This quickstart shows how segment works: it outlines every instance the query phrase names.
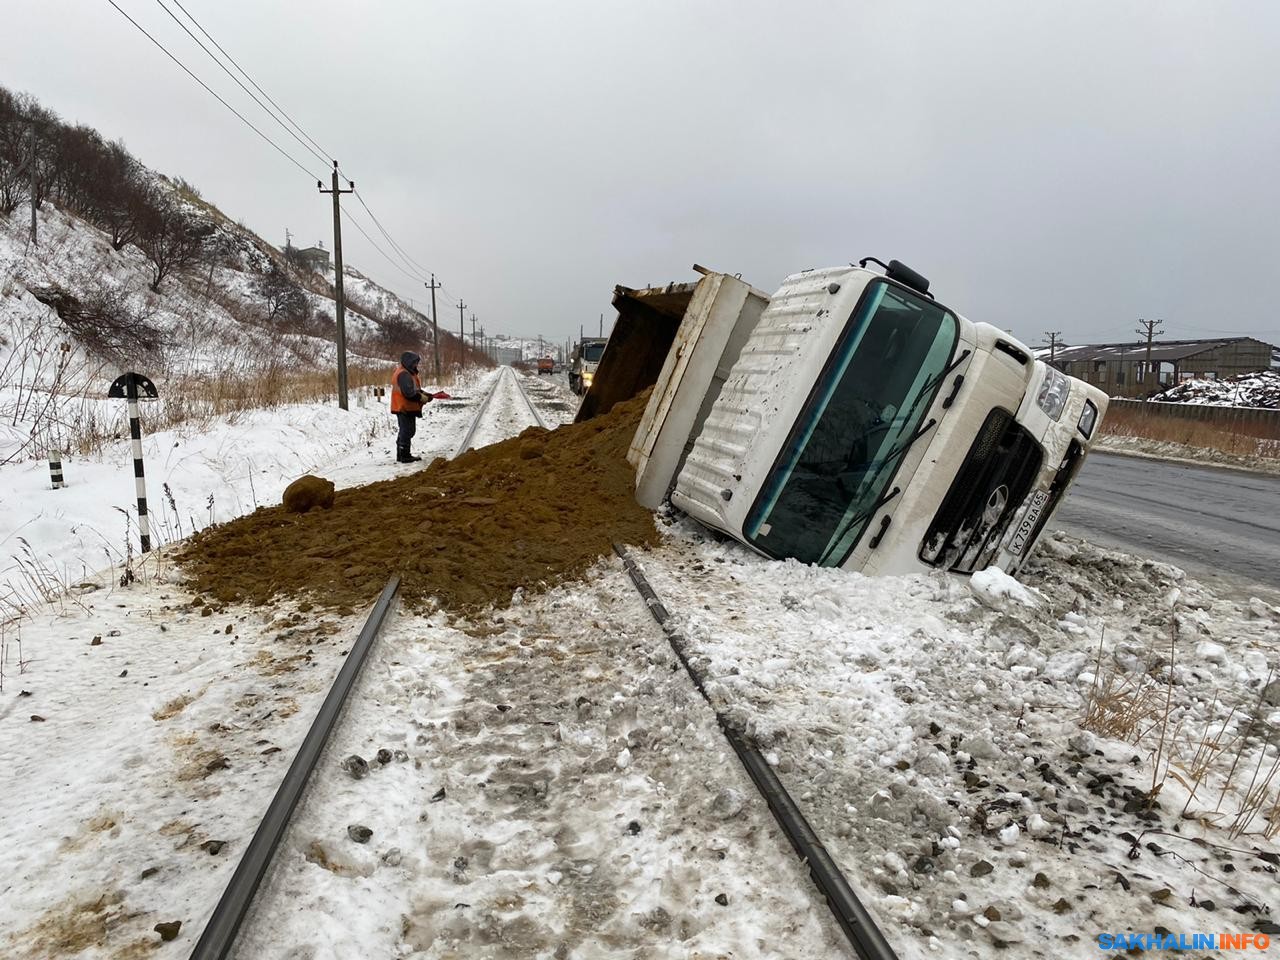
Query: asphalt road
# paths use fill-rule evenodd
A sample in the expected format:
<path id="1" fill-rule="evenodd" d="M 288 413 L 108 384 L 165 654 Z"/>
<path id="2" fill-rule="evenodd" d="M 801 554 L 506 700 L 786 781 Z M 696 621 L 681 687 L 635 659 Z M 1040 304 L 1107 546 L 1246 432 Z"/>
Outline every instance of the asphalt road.
<path id="1" fill-rule="evenodd" d="M 1099 453 L 1091 453 L 1052 523 L 1070 534 L 1126 552 L 1178 565 L 1197 577 L 1231 585 L 1245 593 L 1249 584 L 1260 584 L 1280 592 L 1280 477 L 1234 470 Z"/>

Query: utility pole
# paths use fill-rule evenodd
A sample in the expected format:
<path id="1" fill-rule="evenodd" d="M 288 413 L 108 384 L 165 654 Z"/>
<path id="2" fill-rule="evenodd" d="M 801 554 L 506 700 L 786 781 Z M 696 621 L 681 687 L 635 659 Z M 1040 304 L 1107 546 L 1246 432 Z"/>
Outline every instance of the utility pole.
<path id="1" fill-rule="evenodd" d="M 598 335 L 601 339 L 603 336 L 603 313 L 600 313 L 599 318 L 599 333 Z"/>
<path id="2" fill-rule="evenodd" d="M 1151 355 L 1153 338 L 1162 335 L 1162 331 L 1157 329 L 1163 324 L 1163 319 L 1158 319 L 1149 321 L 1140 317 L 1139 322 L 1140 326 L 1135 332 L 1140 336 L 1145 336 L 1146 342 L 1146 358 L 1144 368 L 1144 373 L 1150 373 L 1152 369 Z M 1153 376 L 1153 385 L 1158 388 L 1160 386 L 1158 376 Z"/>
<path id="3" fill-rule="evenodd" d="M 460 350 L 459 363 L 460 369 L 465 367 L 465 317 L 464 315 L 465 305 L 460 297 L 459 301 L 460 321 L 459 350 Z"/>
<path id="4" fill-rule="evenodd" d="M 1049 361 L 1051 365 L 1056 358 L 1056 348 L 1061 342 L 1061 331 L 1048 331 L 1043 334 L 1048 340 L 1048 344 L 1050 351 Z"/>
<path id="5" fill-rule="evenodd" d="M 441 367 L 440 362 L 438 317 L 435 292 L 441 285 L 436 283 L 433 272 L 431 278 L 431 283 L 427 286 L 431 293 L 431 311 L 433 334 L 433 351 L 435 380 L 439 385 L 441 378 Z"/>
<path id="6" fill-rule="evenodd" d="M 471 318 L 472 332 L 473 350 L 479 351 L 479 344 L 477 338 L 476 325 L 477 319 L 473 312 Z"/>
<path id="7" fill-rule="evenodd" d="M 348 181 L 349 189 L 339 189 L 338 162 L 334 159 L 331 190 L 325 190 L 322 182 L 318 181 L 318 188 L 321 193 L 331 193 L 333 198 L 335 286 L 338 368 L 337 374 L 339 407 L 344 410 L 348 410 L 348 382 L 346 357 L 345 304 L 341 239 L 341 221 L 340 194 L 354 192 L 354 181 Z"/>

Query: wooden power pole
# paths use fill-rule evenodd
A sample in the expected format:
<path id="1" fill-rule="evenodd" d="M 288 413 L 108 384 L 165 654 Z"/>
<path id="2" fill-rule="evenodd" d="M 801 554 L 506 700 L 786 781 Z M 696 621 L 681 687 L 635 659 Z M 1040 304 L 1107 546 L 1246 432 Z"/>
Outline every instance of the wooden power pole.
<path id="1" fill-rule="evenodd" d="M 459 299 L 460 323 L 459 348 L 460 352 L 459 363 L 460 369 L 465 367 L 465 305 L 462 299 Z"/>
<path id="2" fill-rule="evenodd" d="M 431 293 L 431 311 L 433 334 L 433 349 L 435 382 L 439 384 L 441 380 L 441 367 L 440 360 L 438 316 L 437 312 L 435 291 L 442 286 L 436 283 L 433 272 L 431 278 L 431 283 L 427 286 Z"/>
<path id="3" fill-rule="evenodd" d="M 341 410 L 348 410 L 348 377 L 346 357 L 345 306 L 341 237 L 341 219 L 340 194 L 354 192 L 354 181 L 348 181 L 349 189 L 339 189 L 338 161 L 333 160 L 332 189 L 324 190 L 323 183 L 318 181 L 318 188 L 321 193 L 331 193 L 333 198 L 335 280 L 337 364 L 338 403 Z"/>
<path id="4" fill-rule="evenodd" d="M 1056 358 L 1056 348 L 1061 342 L 1061 331 L 1046 331 L 1044 335 L 1048 340 L 1048 344 L 1050 351 L 1049 361 L 1051 365 Z"/>
<path id="5" fill-rule="evenodd" d="M 1152 363 L 1151 358 L 1153 341 L 1154 337 L 1162 335 L 1162 331 L 1157 329 L 1163 324 L 1162 318 L 1150 321 L 1140 318 L 1138 322 L 1140 326 L 1135 332 L 1140 336 L 1145 336 L 1146 346 L 1144 372 L 1148 374 L 1152 373 Z M 1153 376 L 1153 385 L 1158 388 L 1160 384 L 1157 376 Z"/>

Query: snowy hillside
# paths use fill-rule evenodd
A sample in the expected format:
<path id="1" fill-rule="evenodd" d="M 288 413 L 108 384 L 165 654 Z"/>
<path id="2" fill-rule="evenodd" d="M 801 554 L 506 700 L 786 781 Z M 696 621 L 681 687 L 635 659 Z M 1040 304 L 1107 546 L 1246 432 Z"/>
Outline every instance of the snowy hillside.
<path id="1" fill-rule="evenodd" d="M 189 211 L 210 221 L 213 258 L 198 272 L 165 277 L 156 292 L 150 289 L 152 265 L 136 246 L 114 249 L 106 233 L 46 202 L 39 218 L 39 247 L 30 246 L 25 213 L 17 212 L 0 225 L 0 461 L 44 456 L 48 449 L 86 450 L 121 428 L 122 405 L 105 401 L 106 387 L 125 368 L 154 379 L 162 399 L 146 412 L 156 428 L 178 422 L 196 413 L 213 414 L 296 399 L 317 399 L 330 392 L 336 360 L 331 274 L 306 276 L 284 264 L 283 256 L 251 232 L 228 221 L 210 207 L 187 201 Z M 350 298 L 347 320 L 352 383 L 383 381 L 388 358 L 405 349 L 429 350 L 431 331 L 428 319 L 351 267 L 345 270 Z M 290 279 L 283 296 L 267 287 L 273 270 Z M 294 299 L 285 309 L 272 303 L 272 296 Z M 456 361 L 456 344 L 445 343 L 445 356 Z"/>

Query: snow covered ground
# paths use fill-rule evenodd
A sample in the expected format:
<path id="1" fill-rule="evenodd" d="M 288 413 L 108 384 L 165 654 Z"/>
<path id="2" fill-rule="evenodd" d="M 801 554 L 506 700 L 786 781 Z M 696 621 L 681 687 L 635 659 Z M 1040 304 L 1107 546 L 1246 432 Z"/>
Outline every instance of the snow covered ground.
<path id="1" fill-rule="evenodd" d="M 353 393 L 348 412 L 333 406 L 295 405 L 219 418 L 211 427 L 190 426 L 148 434 L 144 409 L 144 454 L 153 542 L 167 544 L 204 527 L 278 502 L 285 486 L 305 473 L 317 473 L 344 487 L 390 477 L 414 467 L 394 464 L 395 421 L 382 398 L 375 398 L 368 389 Z M 0 464 L 0 604 L 10 607 L 39 598 L 42 589 L 77 584 L 111 564 L 119 570 L 129 550 L 139 550 L 131 447 L 126 434 L 97 453 L 62 460 L 66 487 L 52 490 L 47 463 L 35 461 Z M 475 397 L 488 390 L 495 373 L 491 371 L 447 388 L 459 398 L 427 406 L 415 442 L 415 452 L 427 458 L 450 455 L 467 427 Z"/>
<path id="2" fill-rule="evenodd" d="M 876 578 L 765 560 L 666 517 L 664 544 L 637 557 L 688 639 L 719 705 L 754 735 L 903 957 L 1053 957 L 1096 954 L 1095 935 L 1115 931 L 1277 930 L 1277 847 L 1262 835 L 1276 820 L 1280 612 L 1264 603 L 1226 601 L 1172 568 L 1052 536 L 1018 583 L 997 574 Z M 292 827 L 240 945 L 241 958 L 436 957 L 828 957 L 852 955 L 616 561 L 605 559 L 586 578 L 467 624 L 403 613 L 386 630 Z M 121 589 L 118 568 L 21 622 L 2 639 L 8 657 L 0 702 L 1 840 L 12 859 L 0 886 L 0 956 L 99 958 L 189 952 L 365 613 L 343 619 L 287 604 L 268 610 L 209 606 L 183 592 L 159 556 Z M 391 464 L 391 420 L 382 408 L 247 421 L 168 447 L 209 473 L 178 501 L 199 503 L 209 485 L 220 511 L 275 501 L 296 462 L 347 486 L 416 468 Z M 511 375 L 498 373 L 453 391 L 468 399 L 431 405 L 414 449 L 428 458 L 458 445 L 476 401 Z M 131 498 L 124 457 L 95 485 L 121 491 L 80 507 L 109 540 Z M 25 474 L 3 467 L 8 514 L 70 524 L 46 508 L 33 478 L 21 498 L 8 493 Z M 38 548 L 69 570 L 85 549 L 52 527 Z M 554 391 L 545 408 L 567 421 L 575 404 L 548 383 L 528 385 Z M 161 947 L 155 924 L 182 921 L 173 943 Z M 1265 803 L 1240 813 L 1250 783 Z M 241 468 L 273 455 L 268 475 Z M 367 775 L 352 777 L 350 755 L 368 762 Z"/>

